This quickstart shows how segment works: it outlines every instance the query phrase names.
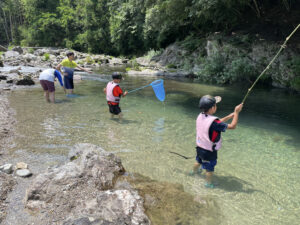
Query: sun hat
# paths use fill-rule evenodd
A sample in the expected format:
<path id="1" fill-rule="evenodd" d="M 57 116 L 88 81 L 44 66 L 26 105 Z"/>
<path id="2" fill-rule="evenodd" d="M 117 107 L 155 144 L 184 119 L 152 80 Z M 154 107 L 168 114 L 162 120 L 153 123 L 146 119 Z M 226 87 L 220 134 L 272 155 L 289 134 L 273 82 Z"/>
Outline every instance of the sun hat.
<path id="1" fill-rule="evenodd" d="M 220 96 L 216 96 L 214 97 L 210 95 L 204 95 L 206 96 L 202 96 L 199 102 L 199 105 L 200 109 L 207 110 L 214 106 L 215 104 L 220 102 L 222 98 Z"/>

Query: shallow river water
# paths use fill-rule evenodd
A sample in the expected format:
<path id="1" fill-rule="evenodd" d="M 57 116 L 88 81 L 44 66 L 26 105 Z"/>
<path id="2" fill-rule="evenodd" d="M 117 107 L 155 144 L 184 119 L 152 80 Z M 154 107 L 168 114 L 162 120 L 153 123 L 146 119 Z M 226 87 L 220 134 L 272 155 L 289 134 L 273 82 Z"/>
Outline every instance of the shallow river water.
<path id="1" fill-rule="evenodd" d="M 223 100 L 218 105 L 217 115 L 221 117 L 233 111 L 235 105 L 239 104 L 246 92 L 246 88 L 236 87 L 221 87 L 206 85 L 188 80 L 165 79 L 166 99 L 164 103 L 157 100 L 151 87 L 130 94 L 121 100 L 121 106 L 124 116 L 122 123 L 110 117 L 103 90 L 111 76 L 101 74 L 83 75 L 84 80 L 74 85 L 78 98 L 66 98 L 61 88 L 57 85 L 56 97 L 58 104 L 52 105 L 45 102 L 40 87 L 14 91 L 10 97 L 11 106 L 16 110 L 17 128 L 17 137 L 11 151 L 26 151 L 32 153 L 43 153 L 59 155 L 66 155 L 69 149 L 76 143 L 93 143 L 118 155 L 127 171 L 138 173 L 155 180 L 183 185 L 185 191 L 196 197 L 207 197 L 213 200 L 216 214 L 211 216 L 209 224 L 255 225 L 280 224 L 298 224 L 300 220 L 300 124 L 300 96 L 285 93 L 281 90 L 255 88 L 247 99 L 236 130 L 229 130 L 223 133 L 223 146 L 218 155 L 218 164 L 215 169 L 215 181 L 219 185 L 214 189 L 205 189 L 203 175 L 187 176 L 193 165 L 195 159 L 185 159 L 169 152 L 172 151 L 190 157 L 195 156 L 195 121 L 199 111 L 197 107 L 201 95 L 208 94 L 222 96 Z M 148 84 L 157 78 L 127 77 L 120 85 L 126 90 L 131 90 Z M 202 224 L 197 222 L 197 213 L 195 219 L 187 224 Z"/>

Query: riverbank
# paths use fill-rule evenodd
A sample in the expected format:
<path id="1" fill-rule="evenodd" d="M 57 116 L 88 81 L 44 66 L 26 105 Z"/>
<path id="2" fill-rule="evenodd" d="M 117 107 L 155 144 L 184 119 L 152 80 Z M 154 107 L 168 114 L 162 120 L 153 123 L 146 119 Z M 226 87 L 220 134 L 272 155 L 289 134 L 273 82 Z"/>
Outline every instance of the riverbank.
<path id="1" fill-rule="evenodd" d="M 0 86 L 0 167 L 9 159 L 7 152 L 7 150 L 11 142 L 14 135 L 14 128 L 15 122 L 14 113 L 12 109 L 10 108 L 7 96 L 4 90 Z M 7 199 L 8 195 L 13 189 L 16 183 L 16 181 L 14 178 L 7 174 L 0 172 L 0 223 L 3 221 L 6 215 L 6 209 L 8 204 Z"/>

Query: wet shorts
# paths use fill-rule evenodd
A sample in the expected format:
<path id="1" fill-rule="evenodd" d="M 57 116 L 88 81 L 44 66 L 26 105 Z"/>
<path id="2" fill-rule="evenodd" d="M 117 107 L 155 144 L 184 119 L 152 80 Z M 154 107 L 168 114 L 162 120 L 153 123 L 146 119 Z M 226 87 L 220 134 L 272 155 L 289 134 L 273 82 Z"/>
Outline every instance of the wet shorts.
<path id="1" fill-rule="evenodd" d="M 214 171 L 214 167 L 216 166 L 217 162 L 217 151 L 213 151 L 213 152 L 206 150 L 197 146 L 196 149 L 197 154 L 196 159 L 197 162 L 202 165 L 202 168 L 212 172 Z"/>
<path id="2" fill-rule="evenodd" d="M 53 82 L 46 80 L 40 80 L 40 83 L 44 91 L 54 92 L 55 90 L 54 82 Z"/>
<path id="3" fill-rule="evenodd" d="M 64 76 L 64 83 L 65 89 L 74 89 L 74 85 L 73 78 L 71 78 L 68 76 Z"/>
<path id="4" fill-rule="evenodd" d="M 217 161 L 218 160 L 213 160 L 209 161 L 202 160 L 202 168 L 210 172 L 213 172 L 214 170 L 215 165 L 216 167 Z"/>
<path id="5" fill-rule="evenodd" d="M 120 109 L 119 105 L 114 105 L 108 104 L 110 113 L 115 115 L 119 115 L 117 114 L 121 113 L 121 109 Z"/>

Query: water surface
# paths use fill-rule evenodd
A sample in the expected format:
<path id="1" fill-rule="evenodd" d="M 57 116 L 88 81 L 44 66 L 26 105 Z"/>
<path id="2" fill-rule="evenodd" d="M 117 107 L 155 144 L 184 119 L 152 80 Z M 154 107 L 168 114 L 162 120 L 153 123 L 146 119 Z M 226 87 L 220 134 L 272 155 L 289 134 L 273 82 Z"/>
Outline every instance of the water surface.
<path id="1" fill-rule="evenodd" d="M 197 198 L 210 197 L 215 203 L 216 215 L 211 215 L 210 224 L 254 224 L 298 224 L 300 212 L 300 148 L 300 116 L 299 96 L 289 94 L 277 89 L 254 89 L 246 101 L 237 129 L 226 131 L 223 135 L 223 147 L 219 153 L 218 164 L 215 171 L 215 180 L 219 185 L 213 190 L 204 188 L 204 176 L 187 176 L 195 159 L 186 160 L 169 152 L 174 151 L 186 156 L 195 156 L 195 121 L 199 111 L 197 107 L 200 96 L 206 94 L 219 95 L 224 98 L 218 106 L 217 115 L 221 117 L 233 111 L 235 105 L 239 104 L 246 92 L 246 88 L 236 87 L 220 87 L 201 84 L 187 80 L 179 80 L 165 79 L 166 99 L 164 103 L 157 100 L 151 87 L 130 94 L 121 100 L 121 106 L 124 116 L 123 122 L 110 118 L 103 90 L 111 77 L 107 75 L 96 74 L 92 75 L 84 75 L 84 80 L 75 84 L 76 98 L 67 98 L 58 85 L 56 96 L 58 104 L 49 104 L 45 102 L 40 87 L 16 91 L 10 96 L 11 105 L 17 111 L 17 137 L 11 151 L 21 150 L 36 153 L 58 154 L 65 155 L 74 144 L 83 142 L 99 145 L 105 149 L 118 155 L 127 171 L 139 173 L 155 180 L 183 185 L 184 190 Z M 151 83 L 155 78 L 145 78 L 131 77 L 124 80 L 120 85 L 128 91 Z M 198 224 L 196 219 L 189 224 Z"/>

